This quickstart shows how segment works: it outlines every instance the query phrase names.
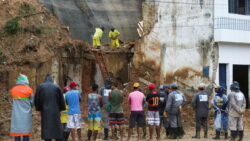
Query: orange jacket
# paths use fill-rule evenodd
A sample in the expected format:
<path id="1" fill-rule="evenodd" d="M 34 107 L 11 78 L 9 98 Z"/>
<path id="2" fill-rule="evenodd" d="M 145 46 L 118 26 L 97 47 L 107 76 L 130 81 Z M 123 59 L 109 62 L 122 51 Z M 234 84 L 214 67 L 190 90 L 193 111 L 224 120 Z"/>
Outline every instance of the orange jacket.
<path id="1" fill-rule="evenodd" d="M 31 95 L 33 94 L 33 90 L 28 86 L 24 85 L 18 85 L 14 87 L 13 87 L 10 92 L 11 95 L 13 99 L 22 100 L 26 100 L 30 99 Z"/>

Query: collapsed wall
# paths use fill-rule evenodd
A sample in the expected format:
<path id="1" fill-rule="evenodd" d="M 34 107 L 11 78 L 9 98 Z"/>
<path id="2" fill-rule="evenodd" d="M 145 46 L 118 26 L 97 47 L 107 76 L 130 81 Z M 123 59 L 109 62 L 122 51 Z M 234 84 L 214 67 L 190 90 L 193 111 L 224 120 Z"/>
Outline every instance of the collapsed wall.
<path id="1" fill-rule="evenodd" d="M 103 80 L 96 78 L 101 78 L 100 71 L 96 62 L 93 52 L 90 51 L 88 45 L 82 41 L 73 41 L 67 27 L 61 25 L 53 15 L 43 6 L 34 0 L 26 0 L 8 1 L 0 1 L 0 5 L 2 9 L 0 12 L 0 17 L 2 17 L 0 24 L 0 76 L 1 79 L 0 84 L 1 89 L 0 94 L 0 140 L 8 139 L 9 128 L 11 113 L 11 98 L 9 92 L 10 89 L 15 85 L 17 76 L 21 73 L 27 75 L 29 79 L 31 88 L 35 91 L 38 86 L 43 82 L 46 75 L 51 74 L 55 83 L 62 87 L 66 85 L 71 81 L 76 81 L 79 85 L 78 89 L 82 92 L 83 104 L 82 108 L 86 116 L 86 97 L 93 83 L 103 84 Z M 129 81 L 129 75 L 128 73 L 131 53 L 120 51 L 113 53 L 109 51 L 104 52 L 104 57 L 108 64 L 108 67 L 114 79 L 121 83 L 125 83 Z M 35 127 L 39 127 L 39 115 L 34 115 L 33 123 Z M 34 131 L 35 136 L 32 139 L 39 137 L 39 128 L 35 128 Z"/>
<path id="2" fill-rule="evenodd" d="M 217 67 L 217 48 L 214 44 L 213 37 L 213 0 L 197 1 L 190 0 L 177 2 L 166 0 L 156 2 L 152 1 L 146 1 L 143 5 L 143 31 L 145 36 L 139 40 L 136 49 L 138 51 L 133 60 L 135 68 L 140 72 L 141 70 L 140 76 L 155 82 L 156 83 L 167 83 L 178 82 L 186 87 L 184 88 L 192 89 L 196 87 L 198 83 L 203 82 L 208 83 L 214 81 Z"/>

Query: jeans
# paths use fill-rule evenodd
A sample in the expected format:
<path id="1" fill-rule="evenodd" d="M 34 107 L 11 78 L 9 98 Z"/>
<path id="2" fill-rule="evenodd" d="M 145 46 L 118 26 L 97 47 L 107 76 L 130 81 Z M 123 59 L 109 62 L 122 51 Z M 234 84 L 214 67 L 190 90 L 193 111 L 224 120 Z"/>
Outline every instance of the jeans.
<path id="1" fill-rule="evenodd" d="M 29 136 L 23 136 L 23 141 L 29 141 Z M 16 136 L 15 139 L 15 141 L 21 141 L 21 136 Z"/>

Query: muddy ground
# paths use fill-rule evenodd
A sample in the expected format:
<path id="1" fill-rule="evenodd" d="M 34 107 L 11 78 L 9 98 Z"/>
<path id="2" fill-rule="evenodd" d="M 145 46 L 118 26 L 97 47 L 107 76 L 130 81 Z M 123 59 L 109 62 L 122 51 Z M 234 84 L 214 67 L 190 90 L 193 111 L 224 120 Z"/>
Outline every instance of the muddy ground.
<path id="1" fill-rule="evenodd" d="M 0 111 L 2 111 L 0 115 L 0 141 L 9 141 L 13 140 L 12 137 L 8 136 L 10 124 L 11 110 L 11 104 L 8 99 L 8 96 L 6 96 L 6 99 L 1 99 L 0 106 Z M 184 141 L 195 140 L 191 138 L 195 133 L 194 113 L 191 107 L 191 105 L 189 102 L 183 110 L 184 111 L 182 115 L 183 117 L 183 126 L 186 133 L 183 139 L 180 139 L 180 141 Z M 33 113 L 33 134 L 31 137 L 31 141 L 40 141 L 40 135 L 41 131 L 40 124 L 40 113 L 34 110 Z M 244 140 L 247 141 L 250 137 L 250 110 L 247 110 L 245 116 L 245 135 Z M 209 118 L 209 138 L 207 139 L 195 139 L 198 140 L 203 141 L 208 141 L 212 140 L 212 136 L 214 136 L 213 123 L 213 114 L 211 110 Z M 82 135 L 85 139 L 86 138 L 87 126 L 86 122 L 87 124 L 86 116 L 82 115 L 83 119 L 82 124 Z M 125 127 L 127 131 L 128 128 L 128 123 L 129 111 L 128 106 L 124 106 L 124 107 L 126 122 Z M 161 137 L 162 135 L 162 140 L 168 140 L 170 139 L 165 139 L 164 133 L 162 130 Z M 100 141 L 103 134 L 101 129 L 99 136 Z M 86 113 L 87 108 L 82 110 L 86 111 L 83 113 Z M 203 132 L 201 132 L 201 135 L 203 135 Z M 127 132 L 126 135 L 127 137 Z M 134 138 L 135 139 L 136 135 Z"/>
<path id="2" fill-rule="evenodd" d="M 0 23 L 0 34 L 1 32 L 0 41 L 0 70 L 4 72 L 3 68 L 7 68 L 12 71 L 16 71 L 14 66 L 18 67 L 25 65 L 31 66 L 35 68 L 50 59 L 57 54 L 56 50 L 62 46 L 62 44 L 73 42 L 68 31 L 68 28 L 60 24 L 52 14 L 34 0 L 2 0 L 0 3 L 1 8 L 0 13 L 1 20 Z M 0 73 L 0 79 L 1 77 L 0 86 L 1 89 L 0 94 L 0 141 L 9 141 L 13 140 L 9 135 L 11 112 L 11 99 L 9 93 L 7 92 L 11 86 L 6 87 L 5 82 L 9 81 L 10 77 L 3 75 L 6 73 Z M 194 120 L 194 112 L 191 107 L 190 102 L 191 97 L 188 97 L 188 104 L 183 110 L 183 123 L 186 134 L 182 140 L 183 141 L 187 141 L 192 140 L 191 137 L 194 133 L 194 129 L 195 125 Z M 40 124 L 40 114 L 34 110 L 33 113 L 33 134 L 31 137 L 31 141 L 40 141 L 40 135 L 41 131 Z M 15 18 L 20 16 L 19 23 L 22 28 L 15 34 L 6 34 L 4 27 L 6 22 Z M 250 140 L 250 110 L 247 110 L 245 117 L 246 128 L 245 135 L 246 135 L 244 140 Z M 129 115 L 129 108 L 126 100 L 128 94 L 132 89 L 123 87 L 125 100 L 124 103 L 124 110 L 127 120 Z M 209 122 L 209 137 L 206 141 L 210 141 L 214 133 L 213 128 L 213 115 L 211 111 Z M 131 70 L 131 82 L 128 84 L 131 85 L 138 80 L 139 72 Z M 86 135 L 87 124 L 83 121 L 82 135 L 85 139 Z M 82 102 L 83 117 L 86 117 L 86 103 Z M 22 10 L 27 10 L 32 14 L 23 15 Z M 31 85 L 34 89 L 37 83 L 32 83 Z M 22 9 L 21 7 L 25 1 L 26 3 Z M 162 133 L 162 140 L 164 140 L 164 133 Z M 31 4 L 31 7 L 27 6 L 27 3 Z M 102 136 L 102 133 L 100 133 L 100 140 Z M 126 129 L 128 124 L 126 121 Z M 199 139 L 202 141 L 206 139 Z M 149 75 L 148 79 L 151 80 Z"/>
<path id="3" fill-rule="evenodd" d="M 192 135 L 193 136 L 195 132 L 194 133 L 194 128 L 190 127 L 186 127 L 185 130 L 186 133 L 184 137 L 175 141 L 191 141 L 195 140 L 200 141 L 210 141 L 214 140 L 212 138 L 214 135 L 213 129 L 209 131 L 209 135 L 207 139 L 202 138 L 198 139 L 192 139 Z M 244 141 L 248 141 L 250 138 L 250 129 L 246 129 L 245 132 Z M 39 136 L 40 133 L 35 134 L 37 135 L 32 135 L 31 140 L 32 141 L 42 141 Z M 83 140 L 87 139 L 87 128 L 82 128 L 82 134 Z M 10 137 L 4 136 L 6 137 L 1 138 L 0 137 L 1 141 L 10 141 L 14 140 Z M 162 130 L 161 137 L 161 141 L 169 140 L 173 140 L 171 139 L 166 139 L 164 135 L 164 133 Z M 102 133 L 100 132 L 98 140 L 101 141 L 102 139 Z M 132 136 L 132 140 L 136 140 L 136 134 Z M 221 136 L 221 140 L 227 140 L 222 136 Z M 40 127 L 39 126 L 36 130 L 40 131 Z M 86 127 L 86 125 L 84 122 L 83 127 Z M 204 132 L 201 132 L 201 136 L 203 133 Z M 142 139 L 146 141 L 147 139 Z M 126 135 L 127 137 L 127 133 L 126 131 Z M 71 141 L 71 137 L 70 140 L 68 141 Z M 155 141 L 157 140 L 155 139 L 154 139 Z M 146 137 L 148 138 L 148 136 Z M 126 127 L 127 129 L 127 126 Z"/>

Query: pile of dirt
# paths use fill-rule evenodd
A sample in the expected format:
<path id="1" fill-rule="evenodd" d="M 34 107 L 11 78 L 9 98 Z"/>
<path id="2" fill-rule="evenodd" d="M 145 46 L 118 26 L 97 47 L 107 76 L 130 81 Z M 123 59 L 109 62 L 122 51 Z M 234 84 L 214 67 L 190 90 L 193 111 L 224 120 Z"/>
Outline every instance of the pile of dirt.
<path id="1" fill-rule="evenodd" d="M 35 0 L 6 0 L 0 2 L 1 9 L 0 14 L 1 19 L 0 24 L 0 65 L 5 68 L 11 65 L 24 65 L 28 64 L 31 65 L 36 66 L 46 61 L 56 54 L 55 50 L 63 44 L 63 43 L 72 42 L 72 40 L 67 27 L 61 25 L 53 15 L 45 8 Z"/>
<path id="2" fill-rule="evenodd" d="M 58 50 L 63 47 L 69 50 L 68 46 L 84 46 L 82 41 L 72 41 L 68 28 L 59 23 L 55 16 L 48 11 L 44 6 L 40 4 L 35 0 L 0 0 L 0 8 L 1 6 L 0 15 L 1 18 L 0 23 L 0 79 L 1 77 L 0 86 L 1 89 L 0 94 L 0 140 L 7 140 L 9 132 L 11 113 L 11 109 L 12 105 L 10 96 L 8 92 L 11 86 L 9 86 L 8 82 L 9 80 L 8 71 L 14 71 L 25 66 L 29 66 L 35 68 L 51 59 L 53 57 L 59 55 Z M 34 130 L 34 137 L 39 136 L 39 130 L 40 125 L 39 120 L 40 117 L 37 112 L 34 112 L 33 120 Z"/>

